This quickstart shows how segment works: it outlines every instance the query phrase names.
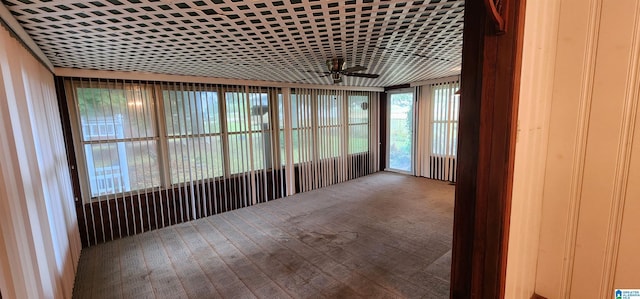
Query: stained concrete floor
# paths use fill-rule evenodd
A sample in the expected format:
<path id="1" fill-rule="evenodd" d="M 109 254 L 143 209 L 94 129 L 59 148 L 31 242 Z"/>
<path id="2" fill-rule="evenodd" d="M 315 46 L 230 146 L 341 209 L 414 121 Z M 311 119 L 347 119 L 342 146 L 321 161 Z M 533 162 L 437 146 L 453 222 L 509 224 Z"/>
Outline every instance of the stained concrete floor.
<path id="1" fill-rule="evenodd" d="M 381 172 L 366 177 L 258 205 L 189 222 L 87 248 L 82 251 L 73 298 L 368 298 L 448 298 L 451 256 L 454 187 L 444 182 L 385 172 Z"/>

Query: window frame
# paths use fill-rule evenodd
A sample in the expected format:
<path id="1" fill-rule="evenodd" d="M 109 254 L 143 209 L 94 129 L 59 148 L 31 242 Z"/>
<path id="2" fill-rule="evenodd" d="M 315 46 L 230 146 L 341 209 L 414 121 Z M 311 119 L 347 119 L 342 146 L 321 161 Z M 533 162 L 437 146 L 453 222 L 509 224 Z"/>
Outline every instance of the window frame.
<path id="1" fill-rule="evenodd" d="M 163 173 L 162 188 L 168 188 L 177 187 L 186 183 L 195 182 L 199 182 L 214 179 L 219 179 L 226 176 L 225 165 L 227 159 L 224 150 L 223 118 L 220 94 L 220 90 L 218 86 L 189 84 L 188 86 L 180 85 L 180 88 L 171 88 L 176 85 L 167 85 L 159 84 L 155 89 L 157 104 L 158 121 L 156 125 L 161 133 L 161 142 L 163 146 L 161 153 L 162 165 L 160 165 L 161 173 Z M 218 104 L 219 133 L 199 133 L 175 134 L 170 136 L 167 130 L 168 124 L 166 116 L 165 98 L 164 91 L 177 92 L 212 92 L 216 93 Z M 176 182 L 172 182 L 171 169 L 171 162 L 169 140 L 202 138 L 205 137 L 220 137 L 220 146 L 223 151 L 221 158 L 223 166 L 222 174 L 218 176 L 205 177 L 180 181 Z"/>
<path id="2" fill-rule="evenodd" d="M 370 147 L 371 131 L 370 121 L 371 115 L 371 109 L 369 109 L 371 106 L 371 96 L 367 94 L 359 94 L 355 91 L 354 94 L 347 95 L 346 105 L 348 106 L 347 114 L 348 146 L 347 144 L 348 149 L 347 154 L 350 155 L 357 155 L 369 152 L 371 151 Z M 367 122 L 363 122 L 351 123 L 351 110 L 352 108 L 350 103 L 351 97 L 367 97 Z M 352 143 L 351 128 L 354 126 L 367 126 L 367 141 L 366 143 L 367 147 L 365 151 L 351 152 Z"/>
<path id="3" fill-rule="evenodd" d="M 275 164 L 273 162 L 275 154 L 273 152 L 274 129 L 273 120 L 273 94 L 278 92 L 278 88 L 274 89 L 259 87 L 237 86 L 218 86 L 219 90 L 219 97 L 221 120 L 222 139 L 225 157 L 224 168 L 225 177 L 231 177 L 240 175 L 254 171 L 262 171 L 271 170 Z M 232 172 L 232 168 L 230 156 L 230 141 L 231 136 L 243 135 L 247 135 L 252 138 L 254 134 L 261 134 L 265 137 L 265 133 L 271 140 L 271 156 L 264 156 L 264 167 L 260 168 L 248 166 L 250 168 L 237 172 Z M 242 94 L 245 101 L 245 106 L 248 103 L 249 114 L 245 118 L 247 128 L 235 131 L 230 131 L 228 127 L 228 119 L 227 93 L 237 93 Z M 252 129 L 252 115 L 250 110 L 251 100 L 249 94 L 266 94 L 268 106 L 267 111 L 269 122 L 269 129 Z M 248 161 L 253 162 L 256 157 L 249 157 Z"/>
<path id="4" fill-rule="evenodd" d="M 156 150 L 159 157 L 161 156 L 160 144 L 162 139 L 156 123 L 158 122 L 157 107 L 157 103 L 154 99 L 154 90 L 149 83 L 143 82 L 124 81 L 120 83 L 110 80 L 97 80 L 99 81 L 76 79 L 71 79 L 64 82 L 65 89 L 73 91 L 67 94 L 67 101 L 72 105 L 68 105 L 69 109 L 69 115 L 72 122 L 71 128 L 76 156 L 76 165 L 78 173 L 78 179 L 81 191 L 82 203 L 99 202 L 113 198 L 117 198 L 118 195 L 127 196 L 151 192 L 155 189 L 163 186 L 164 179 L 161 169 L 158 169 L 159 177 L 159 184 L 154 186 L 93 196 L 91 187 L 87 156 L 85 150 L 85 145 L 108 144 L 114 144 L 132 142 L 145 142 L 154 141 Z M 142 137 L 120 138 L 93 140 L 84 140 L 82 118 L 77 101 L 79 88 L 104 89 L 122 90 L 126 93 L 131 86 L 138 87 L 148 95 L 146 109 L 148 109 L 148 113 L 152 118 L 153 133 L 151 137 Z M 160 160 L 157 165 L 161 165 Z M 88 82 L 87 86 L 84 82 Z"/>
<path id="5" fill-rule="evenodd" d="M 430 118 L 431 119 L 430 126 L 431 143 L 430 155 L 436 157 L 457 157 L 457 133 L 459 129 L 459 120 L 460 96 L 454 93 L 459 89 L 459 83 L 453 83 L 440 86 L 441 85 L 436 85 L 432 86 L 432 106 Z M 443 97 L 448 96 L 445 101 L 447 106 L 445 110 L 446 115 L 441 115 L 439 119 L 436 116 L 436 101 L 441 100 L 436 96 L 437 90 L 445 90 L 449 88 L 449 92 L 444 95 L 440 95 Z M 436 139 L 436 125 L 440 125 L 444 126 L 444 130 L 439 130 L 445 135 L 445 139 Z M 444 141 L 445 143 L 443 148 L 435 146 L 437 142 Z M 436 147 L 440 151 L 436 152 Z M 452 153 L 448 153 L 450 149 Z"/>

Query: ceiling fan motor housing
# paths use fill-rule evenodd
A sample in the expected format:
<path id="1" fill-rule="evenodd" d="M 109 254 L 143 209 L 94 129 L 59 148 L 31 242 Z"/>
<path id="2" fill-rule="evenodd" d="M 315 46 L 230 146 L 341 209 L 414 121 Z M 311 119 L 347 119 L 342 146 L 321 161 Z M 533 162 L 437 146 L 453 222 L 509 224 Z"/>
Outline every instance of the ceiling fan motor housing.
<path id="1" fill-rule="evenodd" d="M 326 61 L 328 69 L 331 71 L 329 72 L 339 72 L 343 70 L 344 70 L 346 62 L 345 61 L 343 58 L 333 58 L 335 59 L 330 59 Z"/>

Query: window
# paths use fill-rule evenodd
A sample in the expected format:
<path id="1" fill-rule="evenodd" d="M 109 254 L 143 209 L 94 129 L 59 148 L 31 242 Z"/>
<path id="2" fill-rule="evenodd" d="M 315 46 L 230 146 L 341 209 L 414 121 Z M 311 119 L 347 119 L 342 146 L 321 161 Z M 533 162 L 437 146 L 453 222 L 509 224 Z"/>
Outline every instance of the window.
<path id="1" fill-rule="evenodd" d="M 167 145 L 169 160 L 169 171 L 172 184 L 224 176 L 223 152 L 222 147 L 220 113 L 218 95 L 217 91 L 198 91 L 162 90 L 167 141 Z"/>
<path id="2" fill-rule="evenodd" d="M 273 168 L 274 160 L 279 168 L 287 164 L 285 152 L 291 151 L 293 163 L 313 163 L 326 159 L 367 152 L 369 145 L 369 93 L 307 89 L 293 89 L 285 100 L 279 88 L 173 83 L 158 83 L 104 80 L 68 79 L 65 83 L 70 99 L 73 103 L 70 115 L 78 121 L 73 128 L 81 178 L 86 177 L 80 184 L 85 200 L 122 198 L 137 194 L 148 194 L 178 186 L 222 178 L 255 171 L 266 171 Z M 284 109 L 290 109 L 292 145 L 288 149 L 284 142 Z M 272 140 L 278 140 L 278 144 L 272 144 Z M 274 131 L 272 124 L 278 123 Z"/>
<path id="3" fill-rule="evenodd" d="M 432 154 L 435 156 L 456 156 L 457 147 L 459 104 L 459 96 L 454 94 L 459 88 L 459 83 L 447 84 L 434 85 L 432 88 L 433 107 L 432 124 Z"/>
<path id="4" fill-rule="evenodd" d="M 310 161 L 317 155 L 319 159 L 323 159 L 340 156 L 344 142 L 348 142 L 348 154 L 355 154 L 369 151 L 369 95 L 352 92 L 331 92 L 312 90 L 296 90 L 291 96 L 290 103 L 292 123 L 292 147 L 294 163 Z M 285 157 L 284 126 L 284 110 L 285 106 L 281 95 L 279 95 L 278 105 L 280 136 L 280 149 L 282 157 Z M 344 98 L 349 98 L 346 104 Z"/>
<path id="5" fill-rule="evenodd" d="M 90 192 L 92 197 L 122 192 L 141 190 L 160 185 L 160 177 L 158 165 L 158 137 L 154 125 L 154 107 L 150 91 L 146 86 L 130 84 L 119 86 L 112 86 L 93 84 L 85 84 L 75 90 L 80 124 L 81 138 L 89 184 Z"/>
<path id="6" fill-rule="evenodd" d="M 365 95 L 351 95 L 349 98 L 349 150 L 349 154 L 353 154 L 367 152 L 369 149 L 369 97 Z"/>
<path id="7" fill-rule="evenodd" d="M 294 163 L 307 162 L 312 160 L 313 153 L 312 151 L 315 146 L 315 141 L 313 137 L 312 101 L 312 96 L 303 94 L 291 94 L 290 101 L 292 145 L 291 149 Z M 280 147 L 281 157 L 285 157 L 284 122 L 284 110 L 286 106 L 280 94 L 278 102 L 279 108 Z M 284 158 L 281 161 L 284 166 L 285 162 Z"/>
<path id="8" fill-rule="evenodd" d="M 343 122 L 341 118 L 343 109 L 343 95 L 321 94 L 317 96 L 318 124 L 318 132 L 319 154 L 321 159 L 340 156 L 341 155 L 342 137 L 344 135 L 341 131 Z"/>
<path id="9" fill-rule="evenodd" d="M 225 92 L 226 113 L 225 117 L 228 134 L 228 152 L 230 171 L 233 174 L 255 170 L 264 169 L 272 160 L 270 140 L 269 101 L 268 93 L 256 92 L 246 92 Z"/>

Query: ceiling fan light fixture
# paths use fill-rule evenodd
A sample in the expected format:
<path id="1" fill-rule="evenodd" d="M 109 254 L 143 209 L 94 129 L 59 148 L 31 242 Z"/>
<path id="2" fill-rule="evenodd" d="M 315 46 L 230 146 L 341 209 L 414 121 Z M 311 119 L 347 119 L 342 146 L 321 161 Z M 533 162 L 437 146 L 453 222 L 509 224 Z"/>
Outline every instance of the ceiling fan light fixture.
<path id="1" fill-rule="evenodd" d="M 342 81 L 341 73 L 337 72 L 331 74 L 331 78 L 333 79 L 333 82 L 337 84 L 337 83 L 341 83 Z"/>

